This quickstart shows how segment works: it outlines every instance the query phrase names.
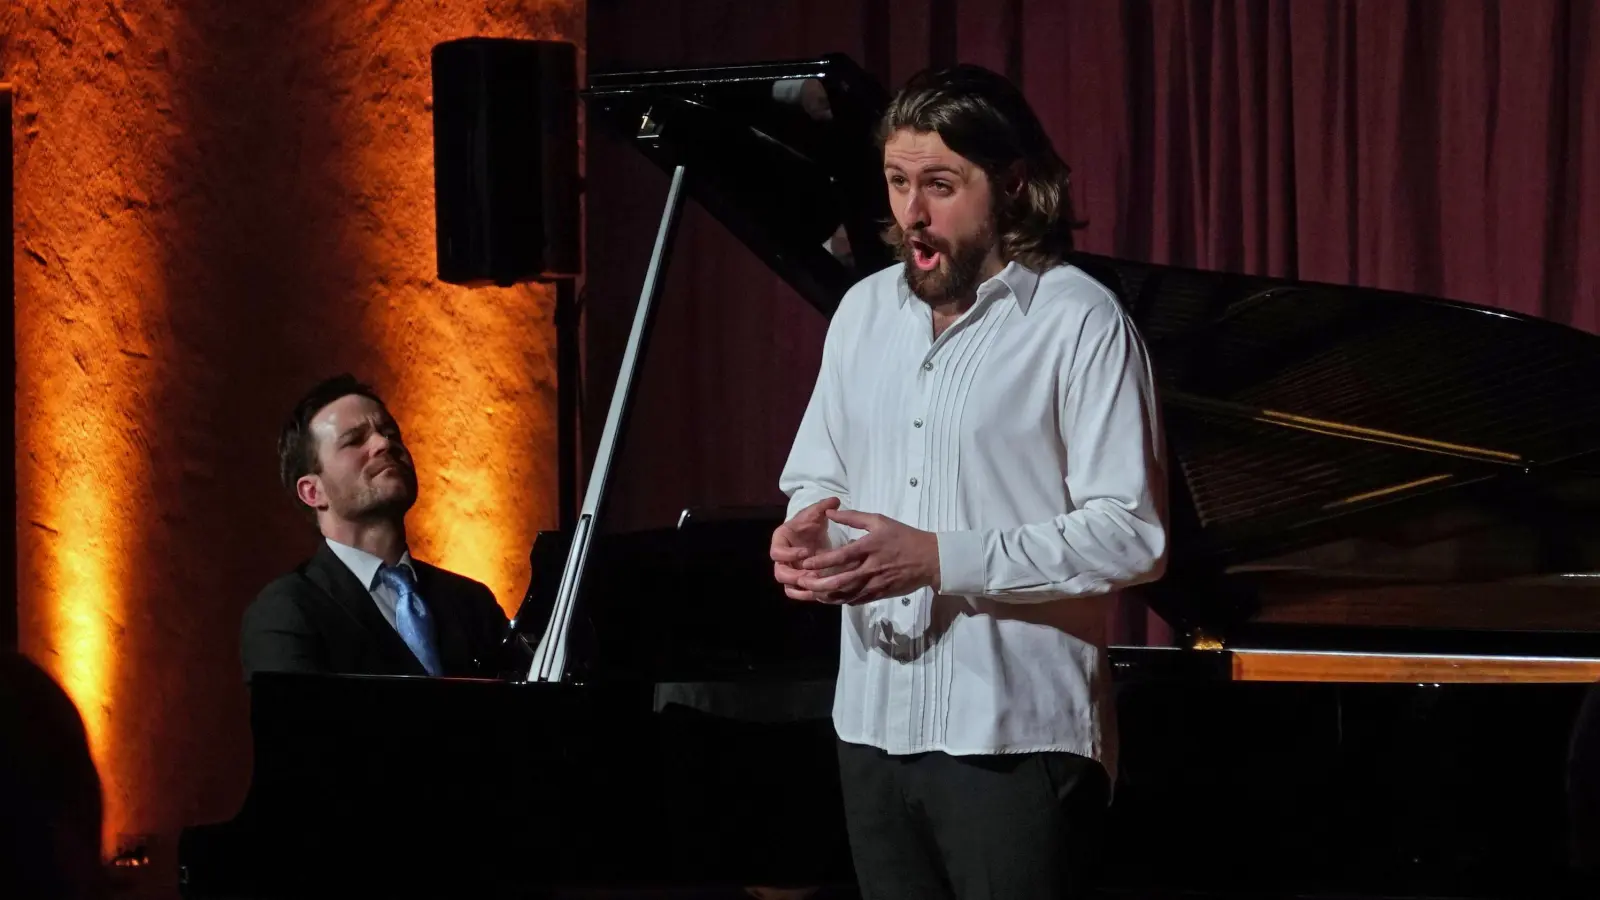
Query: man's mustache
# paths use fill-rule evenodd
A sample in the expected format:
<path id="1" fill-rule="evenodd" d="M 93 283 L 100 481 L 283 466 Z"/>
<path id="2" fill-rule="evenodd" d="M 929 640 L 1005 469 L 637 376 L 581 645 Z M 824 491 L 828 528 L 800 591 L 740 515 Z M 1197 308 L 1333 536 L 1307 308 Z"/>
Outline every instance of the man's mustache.
<path id="1" fill-rule="evenodd" d="M 409 472 L 410 468 L 406 461 L 397 457 L 385 456 L 376 460 L 368 466 L 365 472 L 366 476 L 370 478 L 378 474 L 386 468 L 393 467 L 401 471 Z"/>
<path id="2" fill-rule="evenodd" d="M 923 244 L 934 251 L 948 255 L 950 251 L 948 246 L 943 240 L 921 231 L 908 232 L 903 235 L 902 242 L 906 249 L 910 251 L 912 242 Z"/>

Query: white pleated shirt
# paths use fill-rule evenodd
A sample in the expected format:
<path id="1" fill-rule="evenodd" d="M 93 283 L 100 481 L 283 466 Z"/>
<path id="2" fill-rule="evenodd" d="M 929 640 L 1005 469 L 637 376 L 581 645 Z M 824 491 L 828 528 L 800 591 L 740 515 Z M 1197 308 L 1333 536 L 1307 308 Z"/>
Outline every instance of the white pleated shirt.
<path id="1" fill-rule="evenodd" d="M 901 754 L 941 751 L 956 755 L 1064 751 L 1096 759 L 1115 773 L 1115 728 L 1106 651 L 1108 600 L 1121 588 L 1160 577 L 1166 554 L 1164 461 L 1152 372 L 1136 328 L 1109 291 L 1076 267 L 1059 266 L 1038 274 L 1014 262 L 980 286 L 975 304 L 935 341 L 930 308 L 910 293 L 899 265 L 867 277 L 850 290 L 829 325 L 818 379 L 780 479 L 792 515 L 827 496 L 838 496 L 845 508 L 880 514 L 937 534 L 941 588 L 842 609 L 841 661 L 832 714 L 839 738 Z M 835 547 L 861 534 L 836 523 L 829 529 Z"/>

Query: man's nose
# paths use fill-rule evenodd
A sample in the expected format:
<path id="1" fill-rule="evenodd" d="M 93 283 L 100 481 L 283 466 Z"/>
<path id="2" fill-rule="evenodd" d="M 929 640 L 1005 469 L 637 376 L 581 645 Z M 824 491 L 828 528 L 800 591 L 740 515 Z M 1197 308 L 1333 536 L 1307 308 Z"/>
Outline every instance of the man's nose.
<path id="1" fill-rule="evenodd" d="M 927 225 L 927 210 L 920 191 L 912 190 L 907 193 L 904 211 L 904 230 L 913 230 Z"/>

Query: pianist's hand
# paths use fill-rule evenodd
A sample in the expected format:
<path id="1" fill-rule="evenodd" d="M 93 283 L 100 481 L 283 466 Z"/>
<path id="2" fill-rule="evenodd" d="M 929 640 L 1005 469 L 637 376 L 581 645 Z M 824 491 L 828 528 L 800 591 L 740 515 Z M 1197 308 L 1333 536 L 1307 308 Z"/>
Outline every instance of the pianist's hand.
<path id="1" fill-rule="evenodd" d="M 924 587 L 939 588 L 939 558 L 937 536 L 933 533 L 916 529 L 886 516 L 837 509 L 826 512 L 827 519 L 867 532 L 865 536 L 843 547 L 807 556 L 799 565 L 805 571 L 796 586 L 825 602 L 855 605 L 889 597 L 903 596 Z"/>
<path id="2" fill-rule="evenodd" d="M 795 600 L 808 601 L 820 599 L 798 586 L 801 578 L 808 574 L 797 567 L 801 561 L 812 555 L 826 551 L 829 545 L 827 513 L 840 507 L 840 499 L 830 497 L 805 508 L 775 530 L 772 537 L 770 555 L 774 563 L 774 574 L 777 581 L 784 586 L 786 596 Z"/>

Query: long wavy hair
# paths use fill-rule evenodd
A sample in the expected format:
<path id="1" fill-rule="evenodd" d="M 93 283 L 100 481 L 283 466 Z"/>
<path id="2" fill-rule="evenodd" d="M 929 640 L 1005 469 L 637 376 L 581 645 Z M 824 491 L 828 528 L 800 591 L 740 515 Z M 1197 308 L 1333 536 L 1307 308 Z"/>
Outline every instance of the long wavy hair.
<path id="1" fill-rule="evenodd" d="M 1001 257 L 1041 272 L 1064 261 L 1074 246 L 1072 232 L 1084 224 L 1075 218 L 1070 189 L 1070 170 L 1055 150 L 1039 120 L 1019 90 L 1005 77 L 980 66 L 964 64 L 948 68 L 924 70 L 911 78 L 885 111 L 876 135 L 879 152 L 892 135 L 902 129 L 937 133 L 948 148 L 985 170 L 993 188 Z M 1016 163 L 1020 161 L 1026 185 L 1013 198 L 998 188 Z M 890 246 L 899 249 L 904 235 L 892 219 L 881 235 Z"/>

